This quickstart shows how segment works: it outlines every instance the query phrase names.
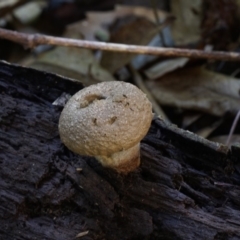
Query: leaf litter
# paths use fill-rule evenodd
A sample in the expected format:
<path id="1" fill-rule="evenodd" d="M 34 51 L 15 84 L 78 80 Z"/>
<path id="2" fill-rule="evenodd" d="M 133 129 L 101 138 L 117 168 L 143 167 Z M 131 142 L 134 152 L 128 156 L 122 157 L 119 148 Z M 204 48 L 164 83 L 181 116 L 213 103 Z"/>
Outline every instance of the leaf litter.
<path id="1" fill-rule="evenodd" d="M 228 120 L 233 118 L 239 110 L 240 102 L 239 94 L 240 90 L 239 70 L 235 63 L 233 72 L 237 73 L 235 77 L 218 73 L 220 66 L 218 62 L 208 61 L 198 61 L 185 58 L 166 59 L 159 57 L 140 56 L 147 59 L 137 65 L 133 64 L 136 55 L 125 53 L 104 52 L 73 48 L 61 47 L 54 48 L 43 48 L 41 53 L 34 51 L 32 53 L 26 52 L 26 57 L 17 62 L 23 65 L 63 75 L 80 81 L 86 86 L 104 81 L 119 80 L 118 73 L 124 69 L 125 75 L 123 80 L 135 83 L 133 72 L 129 70 L 129 64 L 135 68 L 136 72 L 141 79 L 141 84 L 154 103 L 157 109 L 157 104 L 166 117 L 179 126 L 189 130 L 195 124 L 194 132 L 200 135 L 216 141 L 226 137 L 231 127 Z M 183 1 L 172 0 L 171 5 L 172 12 L 160 10 L 156 11 L 162 25 L 170 16 L 176 17 L 174 21 L 163 27 L 158 26 L 152 9 L 141 6 L 132 6 L 116 5 L 113 10 L 95 12 L 91 11 L 85 13 L 86 18 L 71 22 L 61 36 L 78 39 L 95 40 L 118 43 L 141 45 L 152 45 L 155 38 L 159 37 L 159 33 L 167 30 L 172 34 L 164 37 L 167 42 L 186 48 L 204 49 L 208 47 L 215 49 L 234 50 L 239 46 L 235 39 L 238 32 L 232 28 L 238 23 L 240 19 L 235 19 L 236 13 L 232 6 L 232 0 L 228 3 L 224 2 L 221 6 L 214 0 L 208 10 L 200 1 Z M 44 22 L 39 11 L 47 11 L 35 4 L 37 11 L 26 19 L 23 14 L 30 6 L 23 4 L 27 1 L 3 1 L 0 5 L 0 22 L 6 27 L 10 24 L 16 30 L 31 29 L 31 32 L 39 33 L 38 24 Z M 226 41 L 219 42 L 216 38 L 220 31 L 215 31 L 217 24 L 222 21 L 226 26 L 225 37 Z M 16 52 L 11 52 L 11 46 L 8 52 L 4 51 L 5 41 L 0 52 L 1 59 L 18 59 L 10 56 L 16 56 Z M 216 118 L 213 122 L 202 124 L 204 116 L 212 116 Z M 60 8 L 61 4 L 55 6 L 56 10 L 67 11 L 73 8 Z M 10 16 L 12 10 L 16 13 L 15 19 Z M 211 15 L 210 8 L 217 10 Z M 153 44 L 161 44 L 161 39 Z M 48 4 L 47 1 L 39 1 L 43 4 Z M 39 22 L 37 24 L 33 23 L 32 19 Z M 237 127 L 236 136 L 240 133 Z M 204 21 L 202 16 L 208 16 Z"/>

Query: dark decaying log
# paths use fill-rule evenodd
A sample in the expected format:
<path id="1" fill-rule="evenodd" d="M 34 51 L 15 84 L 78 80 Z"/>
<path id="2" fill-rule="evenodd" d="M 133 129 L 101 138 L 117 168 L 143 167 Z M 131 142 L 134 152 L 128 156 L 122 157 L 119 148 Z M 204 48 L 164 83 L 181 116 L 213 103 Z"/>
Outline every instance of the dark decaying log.
<path id="1" fill-rule="evenodd" d="M 96 239 L 118 240 L 127 239 L 220 239 L 240 239 L 240 160 L 239 149 L 236 145 L 231 152 L 224 146 L 203 139 L 189 132 L 179 129 L 175 126 L 168 124 L 157 118 L 153 120 L 151 128 L 148 134 L 141 143 L 141 166 L 134 172 L 126 176 L 120 175 L 109 169 L 104 168 L 92 158 L 75 155 L 64 147 L 59 138 L 57 125 L 61 108 L 51 104 L 64 92 L 72 94 L 81 89 L 82 85 L 59 76 L 0 62 L 0 221 L 0 239 L 6 240 L 35 239 L 43 240 Z"/>

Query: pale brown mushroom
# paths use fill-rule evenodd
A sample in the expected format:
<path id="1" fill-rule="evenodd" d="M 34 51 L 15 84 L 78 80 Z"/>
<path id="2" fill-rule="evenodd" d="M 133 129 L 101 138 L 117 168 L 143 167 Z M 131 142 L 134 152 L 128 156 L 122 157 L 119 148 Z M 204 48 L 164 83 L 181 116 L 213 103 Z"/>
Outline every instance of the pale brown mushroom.
<path id="1" fill-rule="evenodd" d="M 152 105 L 144 93 L 135 86 L 129 83 L 114 81 L 100 83 L 87 87 L 76 93 L 66 104 L 61 114 L 59 122 L 59 131 L 62 142 L 71 150 L 76 153 L 83 155 L 94 156 L 104 166 L 112 168 L 122 173 L 127 173 L 137 168 L 140 163 L 140 142 L 148 131 L 152 120 Z"/>

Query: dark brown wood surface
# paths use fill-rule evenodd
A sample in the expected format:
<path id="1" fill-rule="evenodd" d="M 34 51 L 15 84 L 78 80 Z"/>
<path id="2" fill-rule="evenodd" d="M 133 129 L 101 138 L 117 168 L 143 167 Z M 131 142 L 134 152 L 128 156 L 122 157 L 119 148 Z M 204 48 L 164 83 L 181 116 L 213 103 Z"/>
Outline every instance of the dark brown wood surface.
<path id="1" fill-rule="evenodd" d="M 134 172 L 126 176 L 122 176 L 111 170 L 102 167 L 95 159 L 76 155 L 63 146 L 58 135 L 58 120 L 61 108 L 51 104 L 64 92 L 72 94 L 81 89 L 82 85 L 59 76 L 0 62 L 0 223 L 0 240 L 7 240 L 39 240 L 104 239 L 111 240 L 134 239 L 195 239 L 235 240 L 240 238 L 240 163 L 239 147 L 235 146 L 230 152 L 225 146 L 205 140 L 189 132 L 180 129 L 173 125 L 168 124 L 157 118 L 153 120 L 151 128 L 141 144 L 141 166 Z M 83 237 L 75 238 L 79 233 L 85 233 Z M 81 171 L 76 170 L 81 167 Z"/>

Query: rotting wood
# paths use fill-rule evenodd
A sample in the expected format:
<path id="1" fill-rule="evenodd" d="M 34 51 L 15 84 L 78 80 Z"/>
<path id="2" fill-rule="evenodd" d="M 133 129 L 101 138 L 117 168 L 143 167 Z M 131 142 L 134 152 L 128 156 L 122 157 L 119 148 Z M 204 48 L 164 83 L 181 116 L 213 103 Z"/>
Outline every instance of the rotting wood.
<path id="1" fill-rule="evenodd" d="M 37 239 L 60 240 L 76 239 L 77 234 L 89 231 L 82 239 L 109 239 L 113 240 L 124 239 L 228 239 L 235 240 L 240 238 L 239 218 L 240 214 L 239 207 L 240 182 L 239 159 L 237 145 L 231 153 L 225 146 L 210 142 L 193 134 L 180 129 L 157 118 L 153 120 L 151 128 L 141 145 L 141 156 L 142 162 L 140 168 L 127 176 L 122 176 L 109 169 L 104 168 L 93 158 L 78 156 L 64 147 L 59 138 L 57 124 L 61 108 L 50 104 L 64 92 L 72 94 L 82 88 L 81 84 L 72 82 L 55 75 L 0 62 L 0 227 L 0 239 L 8 240 L 17 239 Z M 80 173 L 76 168 L 81 168 Z"/>

